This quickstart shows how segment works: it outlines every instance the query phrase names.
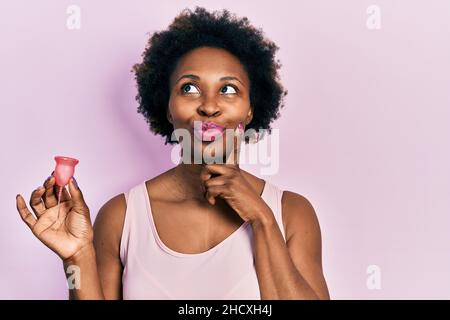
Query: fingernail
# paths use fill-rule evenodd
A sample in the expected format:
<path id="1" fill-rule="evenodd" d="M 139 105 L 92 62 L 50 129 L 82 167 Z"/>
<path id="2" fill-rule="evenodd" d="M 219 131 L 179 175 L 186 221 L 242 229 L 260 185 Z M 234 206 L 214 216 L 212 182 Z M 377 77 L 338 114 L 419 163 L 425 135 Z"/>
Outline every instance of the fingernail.
<path id="1" fill-rule="evenodd" d="M 77 190 L 78 188 L 79 190 L 78 184 L 75 178 L 76 177 L 72 177 L 72 179 L 73 183 Z"/>
<path id="2" fill-rule="evenodd" d="M 238 128 L 242 130 L 243 129 L 243 125 L 241 121 L 238 126 Z"/>

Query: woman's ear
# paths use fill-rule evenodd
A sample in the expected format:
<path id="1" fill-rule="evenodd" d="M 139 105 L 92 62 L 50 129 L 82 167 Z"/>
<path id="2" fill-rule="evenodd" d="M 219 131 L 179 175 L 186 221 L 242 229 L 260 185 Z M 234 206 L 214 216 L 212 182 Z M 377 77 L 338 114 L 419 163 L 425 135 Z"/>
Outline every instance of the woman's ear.
<path id="1" fill-rule="evenodd" d="M 253 117 L 253 109 L 251 106 L 247 115 L 245 124 L 247 125 L 252 121 Z"/>
<path id="2" fill-rule="evenodd" d="M 172 124 L 173 124 L 173 120 L 171 115 L 169 111 L 169 109 L 167 109 L 166 114 L 167 120 Z"/>

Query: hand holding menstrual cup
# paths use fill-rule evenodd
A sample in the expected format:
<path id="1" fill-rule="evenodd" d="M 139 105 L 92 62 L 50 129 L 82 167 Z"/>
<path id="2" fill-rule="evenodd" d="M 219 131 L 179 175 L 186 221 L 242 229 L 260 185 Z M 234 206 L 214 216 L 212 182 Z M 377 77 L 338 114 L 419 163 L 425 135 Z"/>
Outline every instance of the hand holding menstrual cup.
<path id="1" fill-rule="evenodd" d="M 49 178 L 47 178 L 44 183 L 32 192 L 29 203 L 31 207 L 32 212 L 28 207 L 24 198 L 19 194 L 16 197 L 16 207 L 22 219 L 31 230 L 36 237 L 49 248 L 56 253 L 65 261 L 70 261 L 76 254 L 93 245 L 93 229 L 91 221 L 89 208 L 84 200 L 82 192 L 74 179 L 74 167 L 78 164 L 78 160 L 65 157 L 53 157 L 56 162 L 56 167 Z M 69 190 L 64 190 L 68 184 Z M 55 202 L 55 197 L 59 198 Z"/>

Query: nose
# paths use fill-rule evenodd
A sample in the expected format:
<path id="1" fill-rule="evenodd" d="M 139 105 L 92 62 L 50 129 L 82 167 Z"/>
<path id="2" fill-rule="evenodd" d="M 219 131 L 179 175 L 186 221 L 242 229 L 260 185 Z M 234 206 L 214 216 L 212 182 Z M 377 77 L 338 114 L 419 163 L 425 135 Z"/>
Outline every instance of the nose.
<path id="1" fill-rule="evenodd" d="M 203 103 L 198 107 L 197 111 L 201 116 L 206 117 L 215 117 L 221 114 L 221 112 L 220 107 L 219 107 L 214 99 L 205 99 Z"/>

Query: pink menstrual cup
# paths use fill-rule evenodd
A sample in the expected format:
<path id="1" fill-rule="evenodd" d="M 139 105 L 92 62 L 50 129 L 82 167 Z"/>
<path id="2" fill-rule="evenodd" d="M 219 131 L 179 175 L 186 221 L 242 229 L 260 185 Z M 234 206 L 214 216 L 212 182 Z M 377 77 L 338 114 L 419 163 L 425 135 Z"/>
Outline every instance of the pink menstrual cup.
<path id="1" fill-rule="evenodd" d="M 69 183 L 70 178 L 74 176 L 75 167 L 79 162 L 79 160 L 73 158 L 61 156 L 55 156 L 56 165 L 54 173 L 55 180 L 57 185 L 61 187 L 63 187 Z"/>

